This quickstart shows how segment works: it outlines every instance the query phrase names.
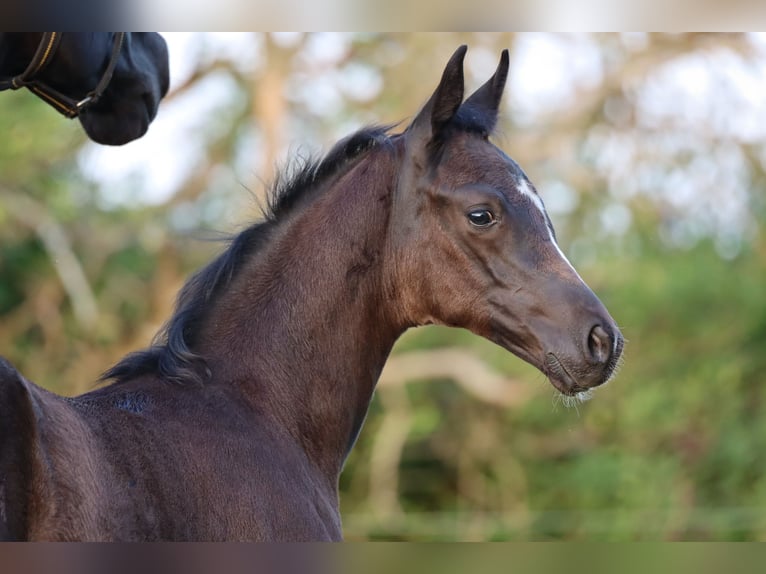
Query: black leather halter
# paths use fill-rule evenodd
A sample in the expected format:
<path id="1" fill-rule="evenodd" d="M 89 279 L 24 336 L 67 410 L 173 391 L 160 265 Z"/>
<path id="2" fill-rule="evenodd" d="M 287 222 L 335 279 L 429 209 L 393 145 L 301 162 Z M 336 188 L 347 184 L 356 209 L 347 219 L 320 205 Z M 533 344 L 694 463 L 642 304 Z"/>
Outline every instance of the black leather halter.
<path id="1" fill-rule="evenodd" d="M 23 73 L 9 80 L 0 80 L 0 90 L 27 88 L 58 111 L 68 118 L 75 118 L 86 109 L 97 101 L 108 85 L 111 79 L 118 60 L 125 36 L 125 32 L 117 32 L 114 36 L 111 56 L 99 82 L 83 99 L 78 100 L 63 94 L 44 83 L 35 79 L 52 60 L 61 41 L 62 32 L 45 32 L 32 60 Z"/>

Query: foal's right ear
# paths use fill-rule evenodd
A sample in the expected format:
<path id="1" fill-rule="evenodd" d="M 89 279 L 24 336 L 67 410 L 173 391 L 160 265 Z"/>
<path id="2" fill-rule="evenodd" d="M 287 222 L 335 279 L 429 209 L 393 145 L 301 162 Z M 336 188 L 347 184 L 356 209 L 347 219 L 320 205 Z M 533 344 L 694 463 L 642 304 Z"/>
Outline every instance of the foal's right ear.
<path id="1" fill-rule="evenodd" d="M 448 62 L 444 70 L 440 83 L 428 101 L 409 127 L 407 131 L 429 140 L 440 132 L 450 122 L 462 103 L 464 94 L 464 82 L 463 63 L 467 49 L 467 45 L 462 45 L 457 49 Z"/>

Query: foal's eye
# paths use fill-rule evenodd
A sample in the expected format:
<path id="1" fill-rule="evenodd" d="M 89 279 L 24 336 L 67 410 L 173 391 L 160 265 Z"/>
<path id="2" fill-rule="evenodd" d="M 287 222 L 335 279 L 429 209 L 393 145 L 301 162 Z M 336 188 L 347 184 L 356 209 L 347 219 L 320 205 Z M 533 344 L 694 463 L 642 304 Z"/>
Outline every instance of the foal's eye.
<path id="1" fill-rule="evenodd" d="M 467 215 L 468 220 L 474 227 L 485 228 L 490 226 L 497 222 L 493 213 L 487 209 L 475 209 L 470 211 Z"/>

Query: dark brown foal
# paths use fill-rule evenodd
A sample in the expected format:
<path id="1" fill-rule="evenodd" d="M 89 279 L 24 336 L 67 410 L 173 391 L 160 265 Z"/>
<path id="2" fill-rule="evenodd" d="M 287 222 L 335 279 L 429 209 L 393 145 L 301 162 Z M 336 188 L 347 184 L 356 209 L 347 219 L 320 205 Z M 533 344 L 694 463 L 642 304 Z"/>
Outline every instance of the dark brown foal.
<path id="1" fill-rule="evenodd" d="M 504 52 L 494 77 L 463 101 L 463 46 L 452 57 L 435 92 L 405 132 L 393 135 L 385 128 L 365 129 L 338 143 L 323 160 L 309 164 L 276 190 L 267 218 L 239 234 L 218 258 L 191 278 L 179 295 L 176 311 L 151 348 L 128 356 L 104 375 L 115 383 L 71 400 L 56 396 L 31 385 L 6 363 L 0 369 L 0 535 L 10 539 L 66 540 L 338 540 L 342 537 L 337 488 L 339 474 L 362 424 L 379 375 L 395 340 L 409 327 L 431 323 L 463 327 L 492 340 L 542 370 L 561 393 L 573 396 L 605 382 L 613 373 L 624 342 L 612 318 L 561 253 L 541 199 L 519 166 L 490 142 L 508 69 L 508 53 Z"/>

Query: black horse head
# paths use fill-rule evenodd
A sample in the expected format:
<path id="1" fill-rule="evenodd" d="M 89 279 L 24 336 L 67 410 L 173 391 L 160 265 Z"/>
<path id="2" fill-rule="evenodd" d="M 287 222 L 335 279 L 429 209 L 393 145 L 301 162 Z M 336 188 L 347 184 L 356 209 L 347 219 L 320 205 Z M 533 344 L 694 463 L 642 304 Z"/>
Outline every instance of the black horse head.
<path id="1" fill-rule="evenodd" d="M 164 39 L 157 33 L 0 33 L 0 77 L 4 79 L 0 84 L 4 88 L 27 87 L 48 103 L 68 117 L 78 117 L 88 136 L 99 144 L 120 145 L 143 136 L 155 116 L 161 99 L 167 92 L 169 84 L 168 53 Z"/>

